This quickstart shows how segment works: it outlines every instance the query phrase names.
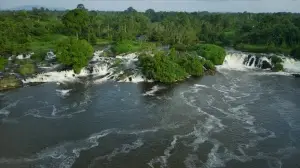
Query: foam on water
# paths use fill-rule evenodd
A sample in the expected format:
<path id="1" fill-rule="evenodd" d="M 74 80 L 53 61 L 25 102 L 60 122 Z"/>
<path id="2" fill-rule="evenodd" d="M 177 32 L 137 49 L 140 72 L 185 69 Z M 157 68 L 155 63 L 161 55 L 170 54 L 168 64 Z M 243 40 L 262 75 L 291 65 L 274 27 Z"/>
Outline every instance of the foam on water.
<path id="1" fill-rule="evenodd" d="M 95 51 L 92 59 L 91 60 L 92 62 L 101 61 L 102 59 L 101 55 L 103 54 L 104 50 L 99 50 L 101 51 Z"/>
<path id="2" fill-rule="evenodd" d="M 20 101 L 21 100 L 16 100 L 18 101 L 15 101 L 7 105 L 1 109 L 0 110 L 0 115 L 3 115 L 7 117 L 7 115 L 8 117 L 11 112 L 7 109 L 13 108 L 11 107 L 16 107 L 17 105 Z"/>
<path id="3" fill-rule="evenodd" d="M 197 155 L 193 154 L 187 154 L 189 155 L 185 158 L 184 163 L 187 168 L 198 168 L 197 162 L 199 162 L 199 159 Z"/>
<path id="4" fill-rule="evenodd" d="M 22 60 L 23 59 L 30 59 L 31 57 L 34 53 L 28 53 L 30 54 L 22 55 L 23 54 L 16 56 L 16 59 Z"/>
<path id="5" fill-rule="evenodd" d="M 74 163 L 76 159 L 80 156 L 80 152 L 84 150 L 88 150 L 95 147 L 99 146 L 99 139 L 100 139 L 114 133 L 119 134 L 133 134 L 138 135 L 157 131 L 160 129 L 168 129 L 175 126 L 170 126 L 165 127 L 140 130 L 121 130 L 113 128 L 111 129 L 107 129 L 97 133 L 95 133 L 84 139 L 79 140 L 75 141 L 67 142 L 57 145 L 53 147 L 49 147 L 31 156 L 24 158 L 0 158 L 0 167 L 3 165 L 25 165 L 33 162 L 37 165 L 44 166 L 48 168 L 70 168 Z M 95 161 L 102 159 L 106 159 L 110 160 L 115 156 L 119 154 L 125 154 L 130 152 L 140 147 L 144 144 L 143 140 L 139 138 L 131 144 L 124 144 L 119 148 L 114 149 L 110 154 L 96 158 Z M 174 148 L 176 141 L 173 141 L 168 149 L 165 153 L 169 154 L 170 150 Z"/>
<path id="6" fill-rule="evenodd" d="M 156 92 L 160 90 L 166 88 L 161 86 L 156 85 L 152 87 L 150 91 L 145 92 L 143 95 L 146 96 L 154 96 Z"/>
<path id="7" fill-rule="evenodd" d="M 161 168 L 169 167 L 168 166 L 168 161 L 167 161 L 171 155 L 171 151 L 175 148 L 176 145 L 178 140 L 182 138 L 188 137 L 193 135 L 193 132 L 183 135 L 175 135 L 174 134 L 173 139 L 170 144 L 164 151 L 164 155 L 162 156 L 160 156 L 150 160 L 150 163 L 149 161 L 148 165 L 153 168 L 156 167 L 153 165 L 159 163 Z"/>
<path id="8" fill-rule="evenodd" d="M 198 87 L 207 88 L 211 88 L 209 86 L 198 84 L 194 84 L 194 87 Z"/>
<path id="9" fill-rule="evenodd" d="M 38 165 L 44 166 L 48 168 L 69 168 L 73 165 L 75 161 L 79 156 L 81 151 L 89 149 L 98 146 L 98 141 L 99 139 L 108 135 L 114 131 L 113 129 L 108 129 L 92 135 L 85 139 L 77 141 L 63 143 L 53 147 L 47 148 L 38 153 L 27 158 L 20 158 L 16 159 L 6 158 L 0 158 L 0 165 L 22 165 L 27 164 L 31 162 L 35 162 L 37 166 Z"/>
<path id="10" fill-rule="evenodd" d="M 206 163 L 205 164 L 206 167 L 209 168 L 220 167 L 224 167 L 225 165 L 224 161 L 221 158 L 218 153 L 217 153 L 220 146 L 220 145 L 221 144 L 217 143 L 212 144 L 214 145 L 209 154 L 208 153 L 208 158 Z"/>
<path id="11" fill-rule="evenodd" d="M 248 70 L 247 66 L 246 66 L 243 64 L 245 59 L 248 55 L 244 53 L 228 53 L 225 58 L 223 65 L 217 66 L 217 68 L 218 70 L 225 69 L 233 70 L 244 71 Z"/>
<path id="12" fill-rule="evenodd" d="M 245 61 L 247 57 L 248 59 L 248 53 L 238 52 L 239 51 L 236 51 L 232 52 L 227 52 L 227 54 L 222 65 L 217 66 L 217 68 L 221 73 L 223 69 L 241 71 L 248 71 L 252 69 L 257 69 L 261 67 L 263 63 L 263 61 L 268 61 L 266 62 L 271 63 L 271 60 L 265 56 L 262 56 L 259 58 L 257 68 L 254 62 L 256 62 L 258 58 L 254 55 L 251 56 L 247 62 L 246 64 Z M 283 62 L 284 72 L 273 72 L 269 71 L 255 72 L 251 74 L 255 75 L 290 75 L 294 73 L 300 73 L 300 61 L 298 61 L 292 58 L 283 56 L 281 55 L 275 55 L 277 56 L 281 58 L 282 58 Z M 270 54 L 269 56 L 275 56 L 274 54 Z"/>
<path id="13" fill-rule="evenodd" d="M 134 150 L 141 147 L 142 145 L 143 147 L 144 141 L 143 143 L 142 139 L 138 139 L 131 144 L 123 144 L 120 148 L 116 148 L 109 154 L 102 156 L 96 157 L 98 158 L 93 159 L 92 163 L 88 166 L 89 168 L 94 167 L 95 167 L 96 162 L 100 161 L 98 160 L 108 159 L 106 160 L 111 161 L 113 157 L 117 156 L 119 154 L 126 154 L 132 151 L 133 150 Z"/>
<path id="14" fill-rule="evenodd" d="M 102 55 L 103 51 L 96 51 L 88 66 L 82 69 L 79 74 L 75 74 L 73 70 L 47 72 L 39 74 L 34 77 L 23 80 L 23 83 L 35 83 L 54 82 L 59 83 L 79 81 L 81 77 L 85 77 L 89 76 L 94 77 L 103 77 L 100 79 L 96 79 L 93 83 L 102 83 L 107 80 L 111 79 L 113 80 L 117 80 L 121 82 L 128 82 L 137 83 L 147 81 L 147 82 L 152 82 L 144 78 L 139 69 L 138 70 L 136 64 L 138 60 L 138 55 L 135 53 L 124 55 L 116 56 L 115 58 L 111 57 L 103 57 Z M 125 70 L 133 71 L 131 75 L 127 74 L 123 74 Z M 124 75 L 129 75 L 123 79 L 119 79 L 119 75 L 120 76 Z M 120 70 L 120 67 L 116 66 L 119 63 L 123 70 Z"/>
<path id="15" fill-rule="evenodd" d="M 213 147 L 208 155 L 208 160 L 204 163 L 203 167 L 211 168 L 218 167 L 224 167 L 229 160 L 236 160 L 242 162 L 250 161 L 254 158 L 258 158 L 258 154 L 253 156 L 247 154 L 247 151 L 255 147 L 261 142 L 271 138 L 277 138 L 275 133 L 260 126 L 255 123 L 256 120 L 254 116 L 250 115 L 249 109 L 247 107 L 248 104 L 252 104 L 260 98 L 260 83 L 247 83 L 247 89 L 244 88 L 243 80 L 230 76 L 230 74 L 224 74 L 225 78 L 229 82 L 228 86 L 221 84 L 216 84 L 211 87 L 205 87 L 205 89 L 211 89 L 211 93 L 217 92 L 222 95 L 217 98 L 212 95 L 207 96 L 207 101 L 208 108 L 215 109 L 223 115 L 222 119 L 224 118 L 233 120 L 243 128 L 249 131 L 247 135 L 251 136 L 246 140 L 241 143 L 237 143 L 235 151 L 230 150 L 217 140 L 211 137 L 212 133 L 217 133 L 223 131 L 227 126 L 222 124 L 222 120 L 219 118 L 212 114 L 202 110 L 197 98 L 195 95 L 199 95 L 203 90 L 195 85 L 185 92 L 181 93 L 181 96 L 186 103 L 188 105 L 194 108 L 207 118 L 203 121 L 198 121 L 194 127 L 194 131 L 190 133 L 189 139 L 193 137 L 193 141 L 185 146 L 192 147 L 194 153 L 188 155 L 184 162 L 187 167 L 196 167 L 197 163 L 201 165 L 201 161 L 197 160 L 197 157 L 193 157 L 193 154 L 199 150 L 199 144 L 203 144 L 205 142 L 209 142 L 213 144 Z M 279 168 L 281 161 L 276 157 L 270 157 L 269 154 L 262 153 L 259 158 L 266 160 L 270 165 L 270 167 Z M 235 105 L 232 101 L 241 100 L 246 103 Z M 162 159 L 155 161 L 163 163 Z M 239 155 L 234 154 L 238 150 Z M 152 165 L 155 163 L 153 160 Z M 217 100 L 221 98 L 221 101 Z M 289 104 L 287 107 L 291 107 Z M 221 106 L 220 104 L 225 104 Z"/>
<path id="16" fill-rule="evenodd" d="M 68 96 L 70 92 L 72 89 L 61 90 L 57 89 L 56 91 L 58 95 L 64 97 Z"/>
<path id="17" fill-rule="evenodd" d="M 74 81 L 79 80 L 80 77 L 85 77 L 91 75 L 95 76 L 95 77 L 104 75 L 108 73 L 108 65 L 104 64 L 99 65 L 99 64 L 94 66 L 94 69 L 92 73 L 86 68 L 82 69 L 80 73 L 79 74 L 75 74 L 73 70 L 62 71 L 58 72 L 58 71 L 43 73 L 39 74 L 32 78 L 29 78 L 25 80 L 23 80 L 23 83 L 32 83 L 51 82 L 58 82 L 62 83 L 66 82 L 70 82 Z"/>
<path id="18" fill-rule="evenodd" d="M 285 57 L 283 58 L 282 58 L 284 62 L 283 63 L 284 68 L 286 72 L 295 73 L 300 73 L 300 61 L 295 60 L 295 59 Z"/>

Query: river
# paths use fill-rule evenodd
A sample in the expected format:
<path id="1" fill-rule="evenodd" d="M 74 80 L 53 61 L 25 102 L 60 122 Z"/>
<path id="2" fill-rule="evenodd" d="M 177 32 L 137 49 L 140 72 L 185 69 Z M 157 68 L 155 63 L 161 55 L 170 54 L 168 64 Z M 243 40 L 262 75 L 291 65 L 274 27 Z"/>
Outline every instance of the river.
<path id="1" fill-rule="evenodd" d="M 300 168 L 300 79 L 281 73 L 268 73 L 264 71 L 255 69 L 233 69 L 226 66 L 219 66 L 216 76 L 206 76 L 202 78 L 190 78 L 186 82 L 170 85 L 166 85 L 155 83 L 136 83 L 107 81 L 95 82 L 91 79 L 64 84 L 48 83 L 14 90 L 0 94 L 0 168 L 93 168 L 108 167 L 115 168 L 119 167 L 130 168 L 155 167 L 169 168 L 215 168 L 219 167 L 234 168 Z"/>

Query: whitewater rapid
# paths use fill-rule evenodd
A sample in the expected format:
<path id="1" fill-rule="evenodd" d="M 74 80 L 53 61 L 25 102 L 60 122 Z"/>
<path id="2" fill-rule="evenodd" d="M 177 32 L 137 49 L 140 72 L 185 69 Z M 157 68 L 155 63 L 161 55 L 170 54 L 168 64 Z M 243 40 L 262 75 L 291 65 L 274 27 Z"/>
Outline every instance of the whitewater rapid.
<path id="1" fill-rule="evenodd" d="M 31 78 L 26 78 L 28 79 L 23 80 L 23 83 L 44 83 L 51 82 L 62 83 L 78 81 L 82 78 L 90 76 L 94 78 L 94 83 L 101 83 L 111 79 L 116 80 L 120 82 L 129 82 L 136 83 L 140 82 L 147 81 L 142 75 L 142 73 L 137 69 L 136 64 L 138 60 L 137 53 L 132 53 L 125 55 L 119 55 L 114 58 L 104 57 L 103 54 L 104 51 L 96 51 L 88 66 L 82 69 L 80 73 L 76 74 L 73 70 L 55 71 L 41 73 Z M 132 71 L 132 74 L 126 74 L 125 70 L 126 71 Z M 59 65 L 55 65 L 56 68 Z M 120 64 L 122 68 L 119 67 Z M 40 67 L 43 68 L 45 67 Z"/>
<path id="2" fill-rule="evenodd" d="M 235 51 L 228 51 L 223 64 L 217 67 L 218 70 L 221 71 L 225 69 L 229 70 L 244 71 L 251 71 L 256 70 L 255 74 L 266 75 L 271 74 L 271 75 L 275 74 L 282 75 L 290 75 L 300 73 L 300 61 L 296 60 L 292 58 L 281 55 L 267 54 L 262 55 L 258 58 L 255 54 L 251 54 L 243 52 Z M 284 70 L 283 72 L 273 72 L 269 70 L 271 69 L 262 70 L 260 69 L 262 65 L 262 62 L 265 61 L 271 64 L 271 58 L 272 56 L 276 56 L 280 57 L 283 61 L 282 66 L 283 64 Z M 249 60 L 246 59 L 250 56 Z M 255 62 L 257 62 L 257 65 L 255 65 Z M 261 71 L 256 71 L 259 70 Z"/>

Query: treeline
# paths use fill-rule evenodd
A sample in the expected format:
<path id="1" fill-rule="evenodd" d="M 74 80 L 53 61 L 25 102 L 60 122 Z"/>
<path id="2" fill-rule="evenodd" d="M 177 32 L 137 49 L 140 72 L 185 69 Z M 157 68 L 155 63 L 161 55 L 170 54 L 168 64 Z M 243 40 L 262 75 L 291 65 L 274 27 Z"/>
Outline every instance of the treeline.
<path id="1" fill-rule="evenodd" d="M 57 41 L 64 39 L 68 36 L 74 36 L 80 39 L 84 39 L 93 45 L 98 45 L 109 42 L 136 41 L 147 41 L 170 45 L 174 46 L 177 50 L 184 50 L 191 45 L 199 43 L 208 43 L 226 46 L 232 46 L 239 49 L 257 52 L 281 52 L 288 53 L 300 44 L 300 14 L 288 13 L 235 13 L 181 12 L 159 12 L 149 9 L 144 12 L 138 12 L 131 7 L 122 12 L 113 12 L 91 11 L 86 10 L 81 3 L 76 9 L 68 11 L 50 11 L 43 8 L 30 11 L 4 11 L 0 12 L 0 55 L 8 55 L 53 48 Z"/>

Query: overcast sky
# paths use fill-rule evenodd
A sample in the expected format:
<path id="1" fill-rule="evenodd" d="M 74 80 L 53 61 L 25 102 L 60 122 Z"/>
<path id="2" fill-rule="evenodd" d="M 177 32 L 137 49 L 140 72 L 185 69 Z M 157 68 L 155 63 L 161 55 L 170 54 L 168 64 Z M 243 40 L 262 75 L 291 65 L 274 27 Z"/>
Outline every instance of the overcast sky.
<path id="1" fill-rule="evenodd" d="M 36 5 L 48 7 L 50 8 L 55 7 L 62 8 L 71 9 L 75 8 L 77 4 L 81 3 L 85 5 L 85 7 L 89 9 L 106 10 L 124 10 L 130 6 L 131 6 L 139 11 L 143 11 L 147 9 L 151 8 L 157 11 L 199 11 L 222 12 L 242 12 L 246 11 L 251 12 L 300 12 L 300 0 L 0 0 L 0 9 L 6 9 L 18 7 L 26 5 Z"/>

